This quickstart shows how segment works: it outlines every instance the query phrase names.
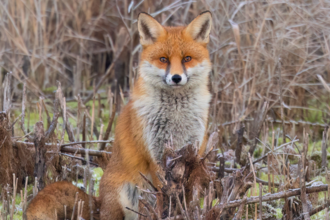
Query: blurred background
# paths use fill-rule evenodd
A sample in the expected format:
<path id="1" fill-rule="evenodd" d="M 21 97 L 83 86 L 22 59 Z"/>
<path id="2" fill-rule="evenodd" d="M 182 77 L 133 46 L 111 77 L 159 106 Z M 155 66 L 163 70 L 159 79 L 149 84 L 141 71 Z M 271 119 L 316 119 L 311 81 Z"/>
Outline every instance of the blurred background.
<path id="1" fill-rule="evenodd" d="M 209 133 L 219 130 L 219 147 L 225 151 L 235 148 L 237 140 L 237 131 L 245 125 L 244 144 L 248 145 L 253 138 L 260 136 L 260 141 L 276 146 L 295 137 L 299 138 L 301 142 L 304 132 L 309 136 L 308 156 L 313 159 L 321 168 L 321 145 L 328 142 L 328 128 L 330 121 L 330 36 L 330 0 L 270 0 L 266 1 L 212 0 L 79 0 L 0 0 L 0 110 L 6 110 L 11 102 L 10 119 L 11 123 L 22 114 L 22 97 L 26 97 L 23 123 L 27 131 L 23 132 L 18 122 L 13 129 L 13 136 L 23 136 L 32 131 L 36 122 L 41 120 L 50 125 L 45 116 L 53 116 L 52 106 L 59 83 L 64 94 L 68 119 L 75 141 L 83 140 L 81 129 L 91 134 L 85 140 L 98 140 L 104 133 L 114 107 L 118 113 L 128 100 L 130 92 L 138 76 L 137 68 L 141 51 L 136 20 L 139 12 L 147 12 L 157 19 L 161 24 L 171 26 L 186 25 L 201 12 L 208 10 L 212 12 L 213 26 L 208 47 L 213 65 L 210 75 L 210 89 L 212 96 L 209 125 Z M 55 139 L 62 142 L 72 141 L 68 135 L 61 132 L 63 120 L 59 118 L 58 131 Z M 269 150 L 265 145 L 258 142 L 253 156 L 257 158 Z M 258 132 L 252 122 L 259 121 Z M 88 125 L 84 129 L 82 121 Z M 114 137 L 112 129 L 109 137 Z M 23 93 L 24 82 L 27 88 Z M 296 147 L 291 150 L 297 153 Z"/>
<path id="2" fill-rule="evenodd" d="M 329 114 L 329 91 L 325 90 L 317 74 L 326 82 L 330 82 L 329 67 L 329 56 L 330 2 L 313 0 L 309 1 L 226 1 L 206 0 L 200 1 L 164 0 L 160 1 L 144 0 L 30 0 L 0 0 L 0 66 L 1 70 L 0 83 L 4 80 L 4 75 L 10 72 L 13 78 L 11 94 L 13 101 L 19 103 L 22 96 L 23 82 L 27 81 L 27 90 L 28 104 L 41 96 L 47 99 L 53 98 L 57 80 L 61 82 L 63 91 L 68 102 L 74 101 L 79 93 L 85 104 L 92 99 L 93 94 L 99 94 L 102 100 L 109 99 L 109 92 L 115 95 L 118 101 L 124 102 L 138 75 L 137 70 L 141 48 L 137 31 L 136 19 L 139 12 L 148 12 L 164 25 L 186 25 L 202 11 L 209 10 L 213 13 L 213 28 L 211 34 L 209 48 L 213 67 L 210 86 L 213 96 L 211 112 L 211 129 L 227 122 L 234 123 L 253 117 L 253 110 L 265 101 L 269 101 L 269 116 L 275 120 L 319 122 L 324 123 Z"/>

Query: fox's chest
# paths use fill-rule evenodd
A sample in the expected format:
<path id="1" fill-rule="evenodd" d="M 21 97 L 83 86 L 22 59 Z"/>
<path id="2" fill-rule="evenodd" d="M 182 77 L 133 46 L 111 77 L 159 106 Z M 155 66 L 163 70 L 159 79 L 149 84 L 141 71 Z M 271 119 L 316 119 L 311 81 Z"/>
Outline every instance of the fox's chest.
<path id="1" fill-rule="evenodd" d="M 200 95 L 184 94 L 178 94 L 174 95 L 166 94 L 160 94 L 159 98 L 154 98 L 144 103 L 139 110 L 143 119 L 144 127 L 144 136 L 145 142 L 154 159 L 158 160 L 161 159 L 165 144 L 170 144 L 175 149 L 179 149 L 189 142 L 194 143 L 198 140 L 201 145 L 205 132 L 205 128 L 207 121 L 209 102 L 209 97 Z"/>

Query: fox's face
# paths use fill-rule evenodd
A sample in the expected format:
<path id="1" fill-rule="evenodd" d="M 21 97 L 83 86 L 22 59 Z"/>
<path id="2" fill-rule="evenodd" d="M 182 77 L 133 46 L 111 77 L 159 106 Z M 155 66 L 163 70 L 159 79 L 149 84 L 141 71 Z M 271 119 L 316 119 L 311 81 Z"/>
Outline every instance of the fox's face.
<path id="1" fill-rule="evenodd" d="M 170 89 L 184 87 L 189 85 L 192 86 L 198 85 L 199 83 L 207 81 L 208 74 L 211 70 L 211 63 L 209 57 L 209 53 L 206 47 L 209 40 L 209 34 L 211 29 L 212 21 L 211 13 L 207 11 L 201 14 L 197 17 L 186 27 L 164 27 L 148 14 L 140 13 L 138 20 L 138 28 L 140 36 L 140 42 L 143 47 L 140 66 L 139 70 L 142 77 L 147 83 L 158 87 Z"/>

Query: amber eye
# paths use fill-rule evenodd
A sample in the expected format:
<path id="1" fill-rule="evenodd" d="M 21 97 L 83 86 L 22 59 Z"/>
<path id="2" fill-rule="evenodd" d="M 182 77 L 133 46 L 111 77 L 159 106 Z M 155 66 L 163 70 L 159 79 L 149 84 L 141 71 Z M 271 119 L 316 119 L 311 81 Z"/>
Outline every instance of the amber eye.
<path id="1" fill-rule="evenodd" d="M 161 56 L 160 61 L 164 63 L 168 63 L 168 59 L 164 57 L 162 57 Z"/>
<path id="2" fill-rule="evenodd" d="M 191 57 L 190 56 L 186 56 L 183 60 L 183 62 L 187 62 L 191 61 Z"/>

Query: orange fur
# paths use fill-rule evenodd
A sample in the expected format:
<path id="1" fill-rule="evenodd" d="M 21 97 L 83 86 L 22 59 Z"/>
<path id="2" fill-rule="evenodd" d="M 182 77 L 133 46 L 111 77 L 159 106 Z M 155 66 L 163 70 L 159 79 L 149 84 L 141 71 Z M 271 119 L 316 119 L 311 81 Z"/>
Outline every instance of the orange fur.
<path id="1" fill-rule="evenodd" d="M 141 177 L 139 172 L 149 176 L 154 185 L 158 187 L 160 183 L 156 175 L 158 169 L 157 162 L 153 158 L 146 142 L 144 135 L 146 127 L 144 120 L 139 114 L 134 106 L 134 102 L 138 102 L 144 100 L 150 96 L 147 86 L 148 82 L 141 75 L 135 84 L 131 96 L 131 100 L 124 108 L 118 119 L 115 134 L 115 140 L 112 157 L 101 180 L 100 186 L 101 216 L 101 220 L 112 219 L 136 219 L 133 217 L 130 218 L 124 215 L 127 210 L 121 205 L 120 198 L 123 185 L 129 183 L 143 188 L 145 182 Z M 185 27 L 162 27 L 152 21 L 151 26 L 157 26 L 158 30 L 157 34 L 158 38 L 152 43 L 149 41 L 141 39 L 143 47 L 143 51 L 141 55 L 141 62 L 146 61 L 159 69 L 166 69 L 167 65 L 161 62 L 159 58 L 164 57 L 168 58 L 171 64 L 170 72 L 173 73 L 183 74 L 182 58 L 186 56 L 191 56 L 192 60 L 184 65 L 186 69 L 192 68 L 205 61 L 210 63 L 208 50 L 205 43 L 196 42 L 187 32 Z M 200 86 L 203 93 L 208 97 L 208 76 L 203 81 Z M 198 153 L 203 154 L 206 147 L 206 136 L 205 134 Z M 207 125 L 208 111 L 205 111 L 202 116 L 205 128 Z"/>
<path id="2" fill-rule="evenodd" d="M 65 217 L 64 205 L 68 206 L 67 207 L 67 219 L 71 219 L 75 198 L 76 192 L 78 192 L 78 201 L 80 200 L 84 201 L 83 212 L 82 218 L 86 219 L 90 219 L 89 196 L 83 191 L 70 183 L 65 181 L 62 181 L 51 184 L 47 186 L 37 194 L 35 198 L 30 202 L 27 208 L 26 213 L 27 220 L 36 220 L 55 219 L 55 209 L 57 214 L 57 219 L 64 219 Z M 93 197 L 92 198 L 92 202 L 94 213 L 96 213 L 99 206 L 98 199 Z M 75 210 L 75 220 L 77 217 L 77 204 Z"/>

